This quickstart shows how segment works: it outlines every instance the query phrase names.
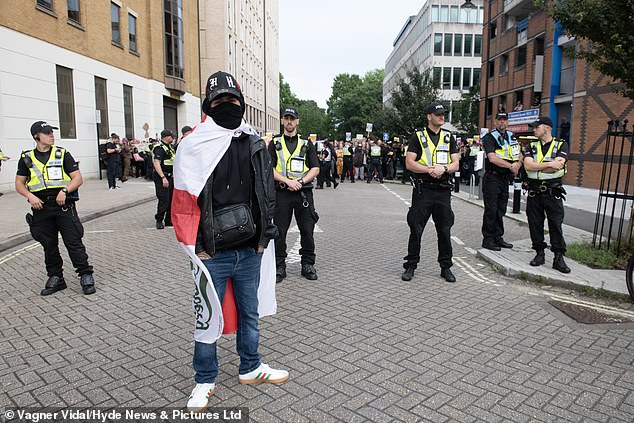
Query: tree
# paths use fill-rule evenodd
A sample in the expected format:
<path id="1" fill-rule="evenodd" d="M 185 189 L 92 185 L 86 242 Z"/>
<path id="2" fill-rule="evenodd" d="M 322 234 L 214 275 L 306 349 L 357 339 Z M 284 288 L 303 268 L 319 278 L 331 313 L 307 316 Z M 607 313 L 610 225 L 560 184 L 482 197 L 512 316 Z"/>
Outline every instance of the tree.
<path id="1" fill-rule="evenodd" d="M 454 108 L 453 121 L 454 125 L 459 129 L 470 135 L 479 134 L 479 116 L 480 98 L 479 94 L 480 90 L 480 85 L 478 84 L 469 88 L 469 91 L 462 94 L 461 99 Z"/>
<path id="2" fill-rule="evenodd" d="M 537 5 L 545 5 L 550 16 L 561 24 L 567 34 L 576 38 L 578 47 L 577 54 L 595 67 L 600 72 L 623 84 L 615 88 L 624 96 L 634 99 L 634 24 L 634 0 L 538 0 Z M 578 41 L 587 41 L 583 43 Z"/>
<path id="3" fill-rule="evenodd" d="M 404 134 L 411 134 L 414 129 L 426 125 L 426 119 L 425 110 L 431 103 L 438 100 L 439 95 L 439 91 L 432 78 L 431 69 L 427 69 L 422 73 L 416 68 L 406 70 L 406 77 L 399 80 L 396 88 L 392 94 L 390 105 L 385 111 L 385 119 L 390 122 L 388 129 L 393 133 Z"/>
<path id="4" fill-rule="evenodd" d="M 292 91 L 289 83 L 284 80 L 282 73 L 279 73 L 279 84 L 280 90 L 279 99 L 280 109 L 281 111 L 285 109 L 290 107 L 294 108 L 298 106 L 299 100 Z"/>

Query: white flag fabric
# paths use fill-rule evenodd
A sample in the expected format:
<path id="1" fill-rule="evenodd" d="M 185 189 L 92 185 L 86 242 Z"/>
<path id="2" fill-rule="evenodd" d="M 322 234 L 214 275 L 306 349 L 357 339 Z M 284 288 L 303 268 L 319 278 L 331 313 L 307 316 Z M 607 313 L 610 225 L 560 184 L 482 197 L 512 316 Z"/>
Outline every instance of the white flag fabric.
<path id="1" fill-rule="evenodd" d="M 174 165 L 174 191 L 172 200 L 171 215 L 176 237 L 190 258 L 195 290 L 192 304 L 196 319 L 194 338 L 197 342 L 214 343 L 221 336 L 224 323 L 221 304 L 213 284 L 211 276 L 199 257 L 194 253 L 200 217 L 198 198 L 208 179 L 227 150 L 233 137 L 239 136 L 243 133 L 256 134 L 252 127 L 244 121 L 239 128 L 232 130 L 220 127 L 212 119 L 205 116 L 192 132 L 181 140 L 178 147 Z M 275 262 L 274 243 L 272 239 L 262 258 L 258 296 L 260 317 L 276 314 L 275 283 Z"/>

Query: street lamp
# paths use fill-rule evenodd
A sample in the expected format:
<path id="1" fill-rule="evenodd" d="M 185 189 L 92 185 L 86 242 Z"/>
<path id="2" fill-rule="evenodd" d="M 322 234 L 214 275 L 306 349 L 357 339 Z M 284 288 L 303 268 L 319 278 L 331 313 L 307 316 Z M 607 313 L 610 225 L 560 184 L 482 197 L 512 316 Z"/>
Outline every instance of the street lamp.
<path id="1" fill-rule="evenodd" d="M 472 3 L 472 0 L 465 0 L 465 2 L 461 7 L 461 8 L 466 9 L 477 9 L 477 6 Z"/>

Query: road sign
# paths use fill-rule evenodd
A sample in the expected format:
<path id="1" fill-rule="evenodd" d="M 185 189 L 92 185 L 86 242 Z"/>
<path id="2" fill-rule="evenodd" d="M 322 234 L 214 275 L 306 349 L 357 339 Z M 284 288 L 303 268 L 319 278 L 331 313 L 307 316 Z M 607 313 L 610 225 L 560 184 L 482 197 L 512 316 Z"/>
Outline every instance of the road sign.
<path id="1" fill-rule="evenodd" d="M 389 134 L 388 132 L 384 132 L 383 135 L 383 141 L 388 141 L 389 139 Z"/>
<path id="2" fill-rule="evenodd" d="M 96 109 L 95 112 L 96 122 L 97 124 L 101 124 L 101 114 L 99 109 Z"/>
<path id="3" fill-rule="evenodd" d="M 350 132 L 346 132 L 346 141 L 351 141 L 352 137 L 352 133 Z"/>
<path id="4" fill-rule="evenodd" d="M 372 132 L 373 126 L 373 124 L 371 123 L 367 123 L 366 126 L 366 132 Z"/>

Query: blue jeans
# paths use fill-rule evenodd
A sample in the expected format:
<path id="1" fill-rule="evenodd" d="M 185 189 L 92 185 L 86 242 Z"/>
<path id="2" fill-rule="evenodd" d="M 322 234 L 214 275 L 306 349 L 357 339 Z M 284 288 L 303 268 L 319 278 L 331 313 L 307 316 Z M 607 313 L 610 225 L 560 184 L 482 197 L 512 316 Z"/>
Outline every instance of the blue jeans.
<path id="1" fill-rule="evenodd" d="M 239 374 L 246 374 L 256 369 L 260 364 L 260 356 L 258 352 L 259 339 L 258 318 L 258 299 L 257 294 L 260 278 L 260 267 L 263 254 L 257 254 L 253 247 L 230 249 L 218 252 L 213 258 L 202 261 L 209 271 L 220 302 L 222 303 L 226 288 L 226 280 L 231 277 L 238 314 L 238 323 L 236 341 L 236 348 L 240 358 Z M 193 361 L 193 367 L 196 373 L 195 378 L 196 383 L 213 383 L 218 373 L 217 349 L 216 343 L 210 344 L 195 342 Z"/>

